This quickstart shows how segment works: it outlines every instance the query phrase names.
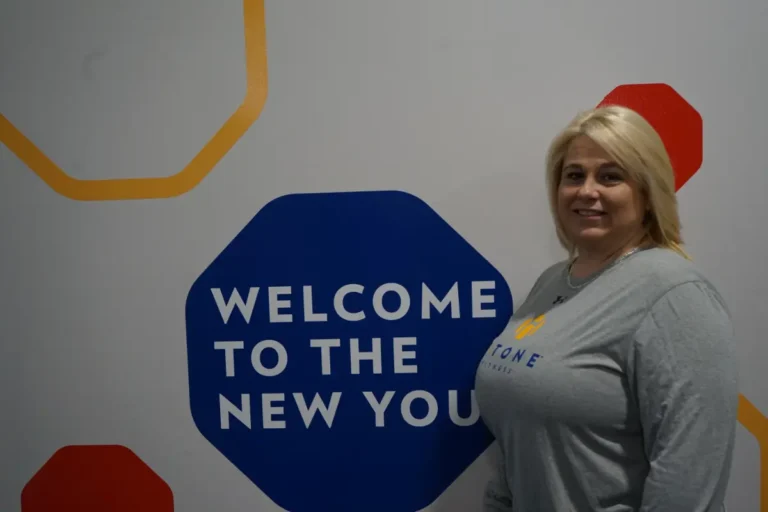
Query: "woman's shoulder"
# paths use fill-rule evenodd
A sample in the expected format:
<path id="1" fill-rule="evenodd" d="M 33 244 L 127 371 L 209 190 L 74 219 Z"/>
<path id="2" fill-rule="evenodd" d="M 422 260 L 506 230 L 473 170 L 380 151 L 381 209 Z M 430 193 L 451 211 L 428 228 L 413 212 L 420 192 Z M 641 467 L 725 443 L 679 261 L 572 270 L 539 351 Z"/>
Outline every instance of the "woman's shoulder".
<path id="1" fill-rule="evenodd" d="M 632 258 L 627 261 L 626 269 L 635 274 L 639 278 L 673 286 L 689 281 L 703 280 L 708 281 L 706 277 L 695 263 L 669 248 L 655 247 L 640 251 Z"/>
<path id="2" fill-rule="evenodd" d="M 546 287 L 551 283 L 563 275 L 570 260 L 564 259 L 550 264 L 543 269 L 535 281 L 533 287 L 529 290 L 529 295 L 534 293 L 539 290 Z"/>
<path id="3" fill-rule="evenodd" d="M 684 285 L 690 284 L 722 300 L 718 291 L 705 273 L 692 261 L 671 249 L 661 248 L 651 248 L 637 253 L 634 257 L 627 260 L 622 273 L 624 279 L 628 280 L 626 286 L 643 288 L 650 297 L 659 298 Z M 691 285 L 685 288 L 693 288 Z"/>

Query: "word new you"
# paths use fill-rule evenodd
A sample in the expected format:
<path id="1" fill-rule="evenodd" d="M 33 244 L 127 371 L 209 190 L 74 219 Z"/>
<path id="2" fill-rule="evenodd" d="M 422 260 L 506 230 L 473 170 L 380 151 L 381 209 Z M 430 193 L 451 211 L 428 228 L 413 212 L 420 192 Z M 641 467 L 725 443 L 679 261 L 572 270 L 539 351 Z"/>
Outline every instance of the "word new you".
<path id="1" fill-rule="evenodd" d="M 434 423 L 438 416 L 439 410 L 438 401 L 434 394 L 424 390 L 414 390 L 407 393 L 400 399 L 399 416 L 405 423 L 413 427 L 426 427 Z M 328 428 L 332 427 L 336 413 L 342 397 L 342 392 L 332 392 L 327 405 L 323 400 L 320 394 L 316 392 L 309 406 L 303 393 L 295 392 L 290 394 L 302 419 L 305 428 L 309 429 L 315 416 L 319 413 Z M 287 423 L 284 417 L 286 397 L 286 393 L 261 393 L 260 420 L 262 429 L 287 429 Z M 220 426 L 222 430 L 230 430 L 230 416 L 234 418 L 248 429 L 252 429 L 251 394 L 243 393 L 240 397 L 240 405 L 236 404 L 219 393 Z M 474 389 L 470 391 L 471 410 L 468 416 L 460 416 L 457 390 L 448 390 L 448 415 L 451 422 L 460 427 L 470 427 L 479 421 L 479 409 L 476 402 Z M 386 413 L 396 395 L 396 391 L 387 391 L 379 398 L 371 391 L 363 391 L 362 395 L 370 406 L 372 414 L 372 422 L 378 429 L 386 426 Z M 419 417 L 413 412 L 414 404 L 421 405 L 420 410 L 426 408 L 426 413 Z"/>

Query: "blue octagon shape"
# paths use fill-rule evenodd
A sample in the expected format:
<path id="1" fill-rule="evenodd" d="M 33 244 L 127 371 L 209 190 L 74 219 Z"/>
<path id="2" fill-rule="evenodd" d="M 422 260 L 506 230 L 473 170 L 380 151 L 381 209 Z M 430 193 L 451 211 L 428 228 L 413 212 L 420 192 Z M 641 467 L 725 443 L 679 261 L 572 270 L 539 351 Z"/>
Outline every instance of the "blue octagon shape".
<path id="1" fill-rule="evenodd" d="M 512 295 L 502 275 L 421 199 L 399 191 L 287 195 L 269 202 L 245 227 L 193 284 L 186 303 L 189 383 L 192 416 L 202 435 L 280 507 L 293 512 L 325 511 L 418 511 L 433 502 L 494 440 L 473 405 L 474 372 L 487 347 L 503 330 L 512 314 Z"/>

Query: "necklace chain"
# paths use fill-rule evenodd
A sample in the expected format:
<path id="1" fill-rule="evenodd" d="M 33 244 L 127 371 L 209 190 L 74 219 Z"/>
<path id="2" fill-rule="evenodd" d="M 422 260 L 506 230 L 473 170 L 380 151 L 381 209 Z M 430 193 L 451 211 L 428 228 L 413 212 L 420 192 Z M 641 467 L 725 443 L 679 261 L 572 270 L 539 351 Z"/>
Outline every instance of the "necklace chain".
<path id="1" fill-rule="evenodd" d="M 595 272 L 591 278 L 578 285 L 574 285 L 571 280 L 571 272 L 575 259 L 568 264 L 566 268 L 566 284 L 572 289 L 576 290 L 581 288 L 596 278 L 604 271 L 609 269 L 638 251 L 640 247 L 636 247 L 614 260 L 601 270 Z"/>

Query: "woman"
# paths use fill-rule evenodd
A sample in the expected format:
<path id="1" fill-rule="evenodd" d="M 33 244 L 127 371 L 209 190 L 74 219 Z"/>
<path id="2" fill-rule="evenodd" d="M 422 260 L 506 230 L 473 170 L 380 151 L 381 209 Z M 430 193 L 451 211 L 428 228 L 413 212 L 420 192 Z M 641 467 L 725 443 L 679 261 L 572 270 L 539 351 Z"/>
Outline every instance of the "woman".
<path id="1" fill-rule="evenodd" d="M 484 497 L 484 511 L 545 512 L 641 511 L 668 512 L 721 511 L 729 477 L 737 419 L 737 375 L 731 319 L 722 298 L 682 249 L 672 166 L 660 137 L 643 117 L 628 109 L 611 105 L 578 116 L 552 143 L 547 160 L 547 185 L 557 236 L 571 257 L 544 270 L 500 337 L 492 343 L 479 366 L 476 379 L 476 395 L 482 418 L 496 438 L 498 460 Z"/>

